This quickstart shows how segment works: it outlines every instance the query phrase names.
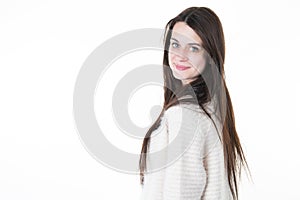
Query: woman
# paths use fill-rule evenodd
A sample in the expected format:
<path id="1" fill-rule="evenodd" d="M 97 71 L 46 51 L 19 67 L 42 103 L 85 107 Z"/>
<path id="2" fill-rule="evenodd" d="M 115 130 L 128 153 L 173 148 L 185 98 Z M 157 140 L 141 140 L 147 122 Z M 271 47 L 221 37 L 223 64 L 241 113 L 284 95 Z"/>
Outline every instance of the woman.
<path id="1" fill-rule="evenodd" d="M 168 22 L 165 31 L 163 64 L 164 84 L 164 104 L 161 114 L 146 134 L 143 142 L 140 159 L 140 172 L 143 188 L 141 199 L 162 200 L 170 199 L 174 200 L 225 199 L 238 199 L 238 179 L 242 166 L 247 166 L 243 151 L 236 131 L 232 104 L 226 85 L 224 75 L 225 44 L 222 26 L 218 17 L 210 8 L 200 7 L 190 7 Z"/>

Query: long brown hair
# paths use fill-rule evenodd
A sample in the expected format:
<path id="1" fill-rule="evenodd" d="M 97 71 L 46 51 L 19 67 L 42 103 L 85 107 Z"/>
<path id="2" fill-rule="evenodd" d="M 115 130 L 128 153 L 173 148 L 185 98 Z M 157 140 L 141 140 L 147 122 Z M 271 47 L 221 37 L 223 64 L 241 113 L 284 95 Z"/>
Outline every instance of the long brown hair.
<path id="1" fill-rule="evenodd" d="M 223 145 L 225 166 L 227 171 L 227 175 L 230 189 L 234 199 L 238 199 L 238 179 L 241 173 L 241 167 L 244 166 L 248 168 L 241 144 L 236 130 L 235 123 L 234 113 L 230 96 L 225 81 L 224 67 L 225 53 L 225 43 L 222 25 L 218 17 L 213 11 L 208 8 L 202 7 L 190 7 L 181 12 L 180 14 L 168 22 L 165 29 L 164 51 L 163 60 L 164 94 L 164 102 L 162 111 L 157 119 L 147 132 L 143 141 L 139 163 L 140 171 L 141 184 L 144 184 L 144 174 L 146 170 L 146 159 L 151 133 L 159 127 L 163 113 L 170 107 L 180 103 L 195 102 L 190 99 L 179 100 L 179 98 L 188 93 L 190 88 L 196 96 L 197 103 L 212 121 L 212 118 L 204 105 L 215 97 L 218 111 L 223 124 L 221 136 Z M 184 22 L 196 32 L 201 39 L 203 43 L 202 45 L 208 55 L 206 59 L 210 60 L 202 73 L 193 81 L 186 85 L 182 85 L 181 81 L 174 77 L 170 68 L 168 58 L 168 53 L 173 26 L 178 22 Z"/>

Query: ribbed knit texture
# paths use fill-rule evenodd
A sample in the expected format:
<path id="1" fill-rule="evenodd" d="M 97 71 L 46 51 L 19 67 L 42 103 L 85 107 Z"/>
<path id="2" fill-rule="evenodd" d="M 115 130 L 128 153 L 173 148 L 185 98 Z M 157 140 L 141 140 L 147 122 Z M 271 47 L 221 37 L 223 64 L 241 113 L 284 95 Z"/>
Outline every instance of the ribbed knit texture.
<path id="1" fill-rule="evenodd" d="M 224 164 L 223 148 L 217 132 L 212 122 L 203 111 L 199 109 L 194 105 L 177 105 L 168 109 L 162 118 L 160 127 L 152 133 L 149 148 L 149 154 L 147 154 L 147 171 L 145 174 L 144 183 L 141 194 L 140 200 L 232 200 L 231 196 Z M 213 114 L 212 115 L 221 134 L 220 125 Z"/>

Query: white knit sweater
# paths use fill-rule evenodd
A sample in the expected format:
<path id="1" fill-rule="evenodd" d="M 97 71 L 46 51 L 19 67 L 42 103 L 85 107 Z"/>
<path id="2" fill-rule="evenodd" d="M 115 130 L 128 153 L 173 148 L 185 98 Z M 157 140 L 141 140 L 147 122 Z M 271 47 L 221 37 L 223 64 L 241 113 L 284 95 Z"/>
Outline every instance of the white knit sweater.
<path id="1" fill-rule="evenodd" d="M 149 152 L 147 155 L 147 171 L 145 174 L 140 200 L 231 200 L 232 198 L 229 187 L 226 171 L 224 165 L 223 147 L 215 127 L 212 122 L 201 109 L 194 105 L 185 105 L 174 105 L 165 112 L 159 128 L 152 133 L 150 141 Z M 219 122 L 213 112 L 210 112 L 221 134 L 222 129 Z M 212 109 L 211 104 L 206 108 Z"/>

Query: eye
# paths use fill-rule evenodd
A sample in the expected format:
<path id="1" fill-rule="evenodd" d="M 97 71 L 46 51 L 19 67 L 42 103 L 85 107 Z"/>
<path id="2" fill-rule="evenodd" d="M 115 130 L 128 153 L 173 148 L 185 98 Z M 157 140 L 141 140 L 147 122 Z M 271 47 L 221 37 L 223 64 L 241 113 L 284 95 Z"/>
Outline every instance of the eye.
<path id="1" fill-rule="evenodd" d="M 190 49 L 191 52 L 199 52 L 200 50 L 200 48 L 195 46 L 191 46 Z"/>
<path id="2" fill-rule="evenodd" d="M 173 48 L 178 48 L 179 46 L 180 45 L 176 42 L 172 42 L 171 45 Z"/>

